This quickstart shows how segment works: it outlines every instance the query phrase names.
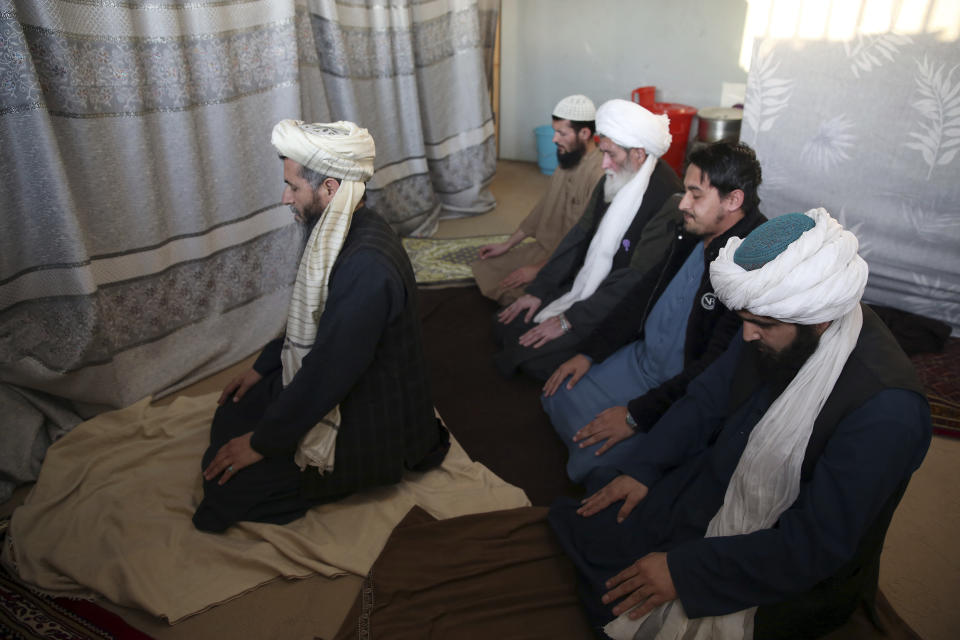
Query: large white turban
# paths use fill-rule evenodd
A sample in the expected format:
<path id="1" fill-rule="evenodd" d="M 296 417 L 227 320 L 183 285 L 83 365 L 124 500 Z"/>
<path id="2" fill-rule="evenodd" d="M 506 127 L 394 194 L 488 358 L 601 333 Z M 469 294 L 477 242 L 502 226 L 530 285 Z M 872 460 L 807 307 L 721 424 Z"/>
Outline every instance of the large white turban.
<path id="1" fill-rule="evenodd" d="M 603 216 L 591 241 L 582 267 L 578 272 L 570 291 L 556 299 L 540 311 L 533 320 L 538 323 L 563 313 L 574 304 L 592 296 L 611 270 L 614 256 L 621 245 L 623 237 L 639 209 L 660 156 L 668 149 L 671 141 L 668 116 L 654 115 L 639 105 L 622 99 L 614 99 L 604 103 L 596 112 L 597 132 L 624 148 L 643 148 L 648 156 L 634 176 L 618 191 Z"/>
<path id="2" fill-rule="evenodd" d="M 623 99 L 612 99 L 603 104 L 596 110 L 596 129 L 598 134 L 609 138 L 618 145 L 624 148 L 643 148 L 647 154 L 660 157 L 669 149 L 672 139 L 669 129 L 669 118 L 665 115 L 656 115 L 637 104 Z"/>
<path id="3" fill-rule="evenodd" d="M 730 238 L 710 267 L 711 281 L 718 299 L 728 308 L 774 318 L 783 322 L 802 324 L 814 324 L 834 320 L 844 315 L 859 303 L 867 281 L 868 269 L 866 262 L 858 255 L 858 241 L 853 234 L 845 230 L 822 207 L 803 214 L 790 214 L 771 220 L 754 230 L 746 239 Z M 777 247 L 777 230 L 789 225 L 789 217 L 804 215 L 813 221 L 814 225 L 776 254 L 768 255 L 762 266 L 749 270 L 740 264 L 750 266 L 746 253 L 761 257 Z"/>
<path id="4" fill-rule="evenodd" d="M 711 265 L 711 280 L 717 296 L 727 307 L 796 324 L 830 323 L 820 337 L 817 348 L 755 425 L 729 482 L 722 505 L 708 525 L 706 537 L 743 535 L 772 527 L 799 496 L 800 474 L 810 434 L 818 416 L 857 341 L 862 327 L 862 311 L 859 303 L 867 278 L 867 265 L 857 254 L 858 241 L 823 209 L 815 209 L 803 214 L 789 214 L 766 222 L 742 240 L 732 237 Z M 673 600 L 636 621 L 623 614 L 604 628 L 606 633 L 617 640 L 752 640 L 755 606 L 723 616 L 688 619 L 679 600 Z"/>
<path id="5" fill-rule="evenodd" d="M 301 367 L 302 361 L 315 343 L 318 325 L 327 301 L 329 278 L 350 228 L 353 214 L 365 191 L 365 183 L 374 173 L 375 144 L 368 131 L 349 121 L 310 124 L 289 119 L 279 122 L 273 129 L 271 141 L 279 153 L 324 176 L 341 179 L 338 190 L 312 229 L 301 259 L 289 308 L 281 360 L 284 387 L 289 384 Z M 294 459 L 300 468 L 315 466 L 321 474 L 333 470 L 336 438 L 340 423 L 340 406 L 336 406 L 301 438 Z M 338 363 L 327 363 L 333 368 Z"/>
<path id="6" fill-rule="evenodd" d="M 366 182 L 372 177 L 374 170 L 375 146 L 374 141 L 368 131 L 349 121 L 341 121 L 330 123 L 308 123 L 298 120 L 286 119 L 276 124 L 272 131 L 271 142 L 279 153 L 322 175 L 350 181 Z"/>

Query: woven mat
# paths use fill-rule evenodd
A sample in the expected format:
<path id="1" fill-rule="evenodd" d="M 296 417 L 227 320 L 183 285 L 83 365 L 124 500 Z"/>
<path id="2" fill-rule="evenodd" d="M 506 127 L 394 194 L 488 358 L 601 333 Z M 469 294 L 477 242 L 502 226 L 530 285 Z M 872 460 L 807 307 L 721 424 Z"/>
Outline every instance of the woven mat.
<path id="1" fill-rule="evenodd" d="M 508 235 L 488 235 L 462 238 L 446 239 L 418 238 L 403 238 L 402 243 L 408 254 L 414 269 L 417 283 L 422 286 L 467 286 L 475 283 L 469 264 L 477 259 L 477 252 L 481 246 L 506 240 Z"/>
<path id="2" fill-rule="evenodd" d="M 960 338 L 949 338 L 944 350 L 939 353 L 920 354 L 911 358 L 919 376 L 927 391 L 927 396 L 930 403 L 934 434 L 956 438 L 960 438 Z"/>
<path id="3" fill-rule="evenodd" d="M 150 640 L 149 636 L 131 626 L 118 616 L 89 601 L 63 598 L 55 598 L 36 592 L 10 576 L 4 567 L 0 565 L 0 638 L 15 638 L 21 640 Z"/>

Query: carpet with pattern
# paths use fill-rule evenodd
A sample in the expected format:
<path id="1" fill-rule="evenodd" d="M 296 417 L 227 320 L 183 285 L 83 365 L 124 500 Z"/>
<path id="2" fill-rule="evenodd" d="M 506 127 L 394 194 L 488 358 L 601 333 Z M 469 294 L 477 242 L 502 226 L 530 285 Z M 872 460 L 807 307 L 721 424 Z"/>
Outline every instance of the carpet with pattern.
<path id="1" fill-rule="evenodd" d="M 473 284 L 474 280 L 469 264 L 476 260 L 478 251 L 483 245 L 506 241 L 508 235 L 487 235 L 449 239 L 421 238 L 403 238 L 402 243 L 408 254 L 414 269 L 417 283 L 422 286 L 464 286 Z"/>
<path id="2" fill-rule="evenodd" d="M 939 435 L 960 438 L 960 338 L 949 338 L 943 351 L 936 353 L 927 353 L 915 355 L 911 358 L 921 380 L 927 391 L 927 396 L 930 403 L 934 433 Z"/>
<path id="3" fill-rule="evenodd" d="M 85 600 L 51 597 L 37 592 L 12 577 L 4 567 L 0 564 L 0 638 L 22 640 L 150 640 L 150 637 L 126 623 L 123 619 L 93 602 Z"/>

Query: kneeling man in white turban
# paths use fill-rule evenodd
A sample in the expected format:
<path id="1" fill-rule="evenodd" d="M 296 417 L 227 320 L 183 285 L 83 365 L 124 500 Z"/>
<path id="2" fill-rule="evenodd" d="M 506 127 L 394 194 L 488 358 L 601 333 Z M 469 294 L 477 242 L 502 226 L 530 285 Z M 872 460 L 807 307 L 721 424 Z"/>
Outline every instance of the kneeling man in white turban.
<path id="1" fill-rule="evenodd" d="M 741 316 L 744 326 L 727 351 L 690 384 L 687 391 L 649 432 L 645 447 L 617 468 L 603 467 L 588 478 L 588 498 L 580 503 L 558 502 L 551 510 L 550 523 L 581 573 L 583 601 L 592 622 L 614 638 L 715 638 L 818 637 L 843 624 L 862 603 L 872 609 L 885 530 L 913 471 L 920 465 L 931 439 L 930 410 L 910 362 L 877 316 L 860 301 L 867 279 L 867 266 L 857 253 L 858 241 L 822 209 L 777 217 L 754 230 L 743 240 L 731 237 L 709 269 L 718 300 Z"/>
<path id="2" fill-rule="evenodd" d="M 666 253 L 680 212 L 670 197 L 684 189 L 676 173 L 660 158 L 670 147 L 669 119 L 664 115 L 654 115 L 636 103 L 618 99 L 605 102 L 596 112 L 596 125 L 606 179 L 597 185 L 578 222 L 573 226 L 527 288 L 525 294 L 495 315 L 494 336 L 503 348 L 494 358 L 497 369 L 507 377 L 518 369 L 535 378 L 545 381 L 559 365 L 575 355 L 580 341 L 587 337 L 654 264 Z"/>
<path id="3" fill-rule="evenodd" d="M 313 505 L 333 501 L 365 488 L 398 482 L 406 468 L 421 471 L 440 464 L 449 446 L 449 435 L 435 419 L 420 334 L 415 281 L 409 260 L 394 230 L 364 203 L 365 183 L 373 175 L 375 147 L 369 132 L 350 122 L 308 124 L 288 119 L 276 124 L 271 139 L 282 159 L 285 187 L 282 200 L 309 229 L 288 311 L 285 335 L 267 345 L 252 368 L 226 385 L 211 427 L 211 443 L 203 458 L 204 497 L 193 517 L 196 528 L 219 533 L 240 520 L 283 524 L 300 517 Z"/>

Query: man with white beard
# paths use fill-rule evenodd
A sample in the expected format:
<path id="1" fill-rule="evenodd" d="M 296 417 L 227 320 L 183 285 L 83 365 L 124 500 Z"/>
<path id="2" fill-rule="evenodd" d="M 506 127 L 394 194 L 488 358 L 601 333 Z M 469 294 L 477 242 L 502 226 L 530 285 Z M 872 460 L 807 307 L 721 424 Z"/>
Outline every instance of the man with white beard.
<path id="1" fill-rule="evenodd" d="M 543 381 L 562 363 L 577 353 L 577 344 L 589 335 L 648 269 L 659 261 L 669 242 L 673 226 L 679 215 L 675 207 L 679 201 L 669 198 L 683 189 L 676 174 L 658 158 L 670 147 L 669 118 L 656 115 L 629 101 L 615 99 L 605 103 L 597 110 L 596 123 L 606 180 L 598 185 L 579 222 L 568 233 L 521 298 L 499 312 L 494 323 L 495 336 L 504 349 L 495 356 L 495 363 L 502 374 L 511 375 L 517 368 Z"/>

